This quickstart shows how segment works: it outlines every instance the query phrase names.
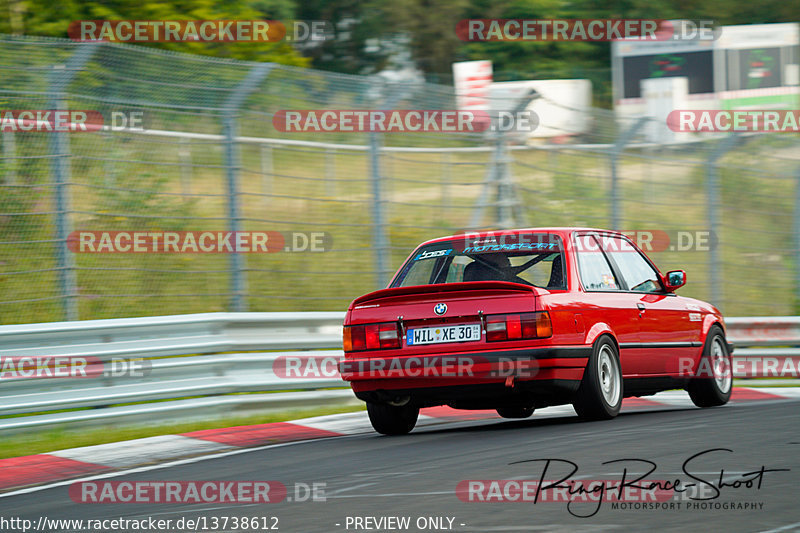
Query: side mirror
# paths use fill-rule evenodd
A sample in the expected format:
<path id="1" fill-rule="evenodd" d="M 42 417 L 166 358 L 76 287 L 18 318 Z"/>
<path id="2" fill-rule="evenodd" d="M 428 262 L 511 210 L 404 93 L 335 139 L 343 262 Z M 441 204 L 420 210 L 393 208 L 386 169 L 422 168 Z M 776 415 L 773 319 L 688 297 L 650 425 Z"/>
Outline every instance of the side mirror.
<path id="1" fill-rule="evenodd" d="M 686 284 L 686 275 L 685 271 L 681 270 L 674 270 L 666 273 L 664 280 L 667 290 L 671 292 L 681 287 Z"/>

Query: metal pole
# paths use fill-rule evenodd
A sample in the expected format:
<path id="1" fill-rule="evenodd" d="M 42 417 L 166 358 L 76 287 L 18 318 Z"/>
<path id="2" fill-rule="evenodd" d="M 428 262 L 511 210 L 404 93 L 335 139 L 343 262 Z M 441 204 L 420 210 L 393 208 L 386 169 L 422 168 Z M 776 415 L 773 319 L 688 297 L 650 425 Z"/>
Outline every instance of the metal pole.
<path id="1" fill-rule="evenodd" d="M 225 139 L 225 159 L 228 207 L 229 230 L 233 232 L 242 231 L 242 216 L 239 203 L 239 187 L 240 155 L 239 146 L 236 141 L 238 110 L 247 96 L 256 89 L 257 85 L 265 79 L 274 66 L 271 62 L 254 66 L 243 81 L 234 89 L 224 104 L 225 114 L 223 120 L 223 127 Z M 246 274 L 244 258 L 242 254 L 236 253 L 230 253 L 231 284 L 231 310 L 238 312 L 247 311 L 246 294 Z"/>
<path id="2" fill-rule="evenodd" d="M 480 223 L 490 189 L 494 186 L 496 191 L 495 196 L 495 225 L 503 229 L 507 229 L 515 226 L 518 220 L 522 220 L 524 216 L 514 185 L 510 166 L 513 160 L 508 149 L 506 133 L 500 129 L 500 116 L 497 122 L 493 122 L 495 149 L 487 171 L 483 189 L 478 202 L 472 213 L 470 223 L 470 228 L 477 228 Z M 542 97 L 535 89 L 531 89 L 527 94 L 518 99 L 511 113 L 515 120 L 525 110 L 532 101 Z"/>
<path id="3" fill-rule="evenodd" d="M 10 185 L 16 184 L 16 171 L 17 167 L 15 134 L 11 131 L 4 131 L 2 135 L 3 143 L 3 155 L 5 159 L 5 176 L 4 183 Z"/>
<path id="4" fill-rule="evenodd" d="M 78 297 L 74 258 L 68 248 L 68 237 L 71 231 L 71 226 L 69 218 L 70 208 L 68 185 L 70 181 L 70 154 L 68 132 L 59 132 L 53 131 L 50 136 L 51 165 L 55 199 L 56 248 L 55 252 L 58 271 L 58 280 L 62 303 L 62 314 L 65 321 L 79 320 Z M 68 59 L 65 65 L 56 66 L 49 75 L 48 92 L 48 109 L 57 110 L 66 109 L 65 92 L 74 77 L 87 63 L 101 44 L 97 43 L 88 43 L 78 47 L 77 51 Z"/>
<path id="5" fill-rule="evenodd" d="M 710 295 L 710 302 L 721 309 L 722 305 L 721 281 L 723 275 L 719 249 L 722 243 L 721 234 L 719 230 L 719 218 L 720 192 L 717 162 L 722 156 L 736 145 L 739 139 L 738 134 L 734 133 L 722 139 L 711 153 L 707 162 L 706 183 L 707 219 L 709 230 L 716 234 L 715 244 L 711 247 L 709 257 Z"/>
<path id="6" fill-rule="evenodd" d="M 622 219 L 622 208 L 618 175 L 618 159 L 625 147 L 636 134 L 646 123 L 650 119 L 647 117 L 641 117 L 629 128 L 621 133 L 615 144 L 611 152 L 610 161 L 611 181 L 609 195 L 610 221 L 611 229 L 619 231 L 623 229 L 621 227 Z"/>
<path id="7" fill-rule="evenodd" d="M 483 211 L 488 204 L 487 199 L 489 196 L 492 188 L 497 180 L 498 165 L 496 152 L 497 148 L 493 151 L 487 166 L 483 186 L 477 202 L 472 212 L 469 225 L 469 229 L 475 229 L 479 227 L 483 216 Z"/>
<path id="8" fill-rule="evenodd" d="M 270 203 L 272 191 L 272 181 L 274 172 L 273 163 L 273 149 L 272 145 L 266 144 L 262 144 L 260 148 L 261 173 L 262 177 L 261 184 L 262 202 L 265 206 Z"/>
<path id="9" fill-rule="evenodd" d="M 509 229 L 514 227 L 515 223 L 513 206 L 516 200 L 512 192 L 513 186 L 511 182 L 510 167 L 511 158 L 507 146 L 506 136 L 504 132 L 498 133 L 498 141 L 496 147 L 497 181 L 496 206 L 496 225 L 501 229 Z"/>
<path id="10" fill-rule="evenodd" d="M 382 195 L 382 181 L 380 165 L 380 144 L 378 133 L 372 132 L 370 136 L 370 161 L 372 196 L 373 244 L 375 248 L 375 268 L 377 272 L 377 288 L 385 288 L 389 280 L 389 275 L 386 256 L 389 252 L 387 241 L 385 224 L 384 201 Z"/>
<path id="11" fill-rule="evenodd" d="M 326 194 L 331 197 L 336 196 L 336 186 L 335 179 L 336 175 L 335 160 L 335 151 L 331 149 L 327 149 L 324 154 L 324 170 Z"/>
<path id="12" fill-rule="evenodd" d="M 241 217 L 238 194 L 239 152 L 235 139 L 237 131 L 236 119 L 230 115 L 226 115 L 224 122 L 226 173 L 229 231 L 236 232 L 241 230 Z M 237 253 L 230 253 L 231 289 L 232 296 L 231 303 L 231 310 L 237 312 L 246 311 L 245 292 L 246 283 L 243 257 Z"/>
<path id="13" fill-rule="evenodd" d="M 371 210 L 372 214 L 373 244 L 375 251 L 375 269 L 377 273 L 376 282 L 378 290 L 384 288 L 388 285 L 391 273 L 388 266 L 390 253 L 389 242 L 386 232 L 386 202 L 384 198 L 384 179 L 381 166 L 381 138 L 379 133 L 371 131 L 369 148 L 372 201 Z M 402 87 L 395 85 L 384 87 L 386 91 L 382 107 L 391 110 L 401 95 Z"/>
<path id="14" fill-rule="evenodd" d="M 794 248 L 795 270 L 795 287 L 794 310 L 794 314 L 800 313 L 800 169 L 798 169 L 795 181 L 795 194 L 793 218 L 793 232 Z"/>
<path id="15" fill-rule="evenodd" d="M 181 188 L 184 195 L 191 195 L 192 191 L 192 172 L 193 174 L 192 161 L 191 146 L 185 137 L 181 137 L 179 140 L 178 154 L 180 163 Z M 185 200 L 189 198 L 184 198 Z"/>
<path id="16" fill-rule="evenodd" d="M 451 156 L 449 152 L 443 152 L 441 155 L 441 174 L 440 178 L 441 192 L 441 200 L 442 207 L 447 208 L 449 205 L 449 187 L 452 175 L 451 170 L 452 161 L 451 160 Z"/>

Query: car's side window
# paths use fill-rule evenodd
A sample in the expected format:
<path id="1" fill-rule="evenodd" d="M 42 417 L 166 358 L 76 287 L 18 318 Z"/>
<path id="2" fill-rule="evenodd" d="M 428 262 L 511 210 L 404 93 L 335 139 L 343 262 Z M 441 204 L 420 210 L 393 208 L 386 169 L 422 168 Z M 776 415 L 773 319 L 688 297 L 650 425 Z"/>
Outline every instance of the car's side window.
<path id="1" fill-rule="evenodd" d="M 604 246 L 604 250 L 609 254 L 616 265 L 629 290 L 637 292 L 656 292 L 662 290 L 658 274 L 653 268 L 629 242 L 617 237 L 609 238 L 611 246 Z"/>
<path id="2" fill-rule="evenodd" d="M 594 236 L 590 235 L 583 235 L 576 238 L 576 253 L 579 271 L 582 283 L 584 288 L 589 291 L 606 290 L 619 290 L 620 286 L 614 274 L 612 269 Z"/>

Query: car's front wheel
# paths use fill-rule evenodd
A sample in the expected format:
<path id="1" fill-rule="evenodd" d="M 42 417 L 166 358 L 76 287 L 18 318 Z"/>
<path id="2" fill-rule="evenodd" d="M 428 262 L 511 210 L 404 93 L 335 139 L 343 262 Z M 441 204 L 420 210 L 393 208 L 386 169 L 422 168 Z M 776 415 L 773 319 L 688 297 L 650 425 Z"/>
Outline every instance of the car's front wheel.
<path id="1" fill-rule="evenodd" d="M 714 325 L 709 330 L 703 350 L 703 354 L 695 377 L 689 383 L 687 390 L 693 403 L 699 407 L 709 407 L 723 405 L 729 401 L 732 390 L 732 371 L 731 356 L 729 352 L 723 331 L 718 325 Z"/>
<path id="2" fill-rule="evenodd" d="M 608 336 L 603 336 L 595 342 L 594 346 L 573 404 L 576 411 L 580 417 L 590 420 L 597 420 L 614 418 L 620 411 L 623 395 L 623 383 L 617 348 L 613 341 Z"/>
<path id="3" fill-rule="evenodd" d="M 419 413 L 419 408 L 408 405 L 397 406 L 367 402 L 367 409 L 370 421 L 374 429 L 379 433 L 387 435 L 400 435 L 409 433 L 415 426 Z"/>

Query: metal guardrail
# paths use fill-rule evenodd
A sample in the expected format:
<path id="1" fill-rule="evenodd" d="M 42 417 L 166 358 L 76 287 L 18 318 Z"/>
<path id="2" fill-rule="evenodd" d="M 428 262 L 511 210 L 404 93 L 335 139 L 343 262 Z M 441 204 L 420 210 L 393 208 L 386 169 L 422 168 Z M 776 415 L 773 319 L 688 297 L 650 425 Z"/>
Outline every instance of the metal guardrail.
<path id="1" fill-rule="evenodd" d="M 246 409 L 286 409 L 356 401 L 339 377 L 288 379 L 273 373 L 273 364 L 279 357 L 326 355 L 341 356 L 341 327 L 345 313 L 337 312 L 284 313 L 222 313 L 0 326 L 0 357 L 49 357 L 66 356 L 91 358 L 106 363 L 121 359 L 139 358 L 146 363 L 146 371 L 138 375 L 101 375 L 91 378 L 59 379 L 43 377 L 0 379 L 1 415 L 30 415 L 0 419 L 0 430 L 15 430 L 64 424 L 77 425 L 157 420 L 161 422 L 184 420 L 193 416 L 204 417 Z"/>
<path id="2" fill-rule="evenodd" d="M 150 357 L 244 351 L 292 349 L 332 349 L 341 347 L 341 328 L 344 312 L 288 312 L 284 313 L 214 313 L 150 317 L 0 326 L 0 344 L 3 356 L 46 355 L 72 355 L 93 356 L 106 359 L 116 356 L 134 355 Z"/>
<path id="3" fill-rule="evenodd" d="M 779 316 L 777 317 L 736 317 L 726 318 L 727 336 L 730 341 L 743 348 L 737 348 L 735 354 L 760 355 L 800 355 L 800 316 Z M 779 352 L 769 347 L 783 346 Z"/>
<path id="4" fill-rule="evenodd" d="M 147 363 L 147 371 L 139 375 L 105 375 L 82 379 L 26 378 L 0 379 L 0 416 L 19 415 L 0 419 L 0 430 L 20 430 L 57 425 L 70 426 L 145 421 L 169 422 L 233 412 L 237 409 L 285 409 L 356 400 L 337 376 L 289 378 L 277 375 L 272 365 L 281 357 L 341 357 L 341 328 L 344 312 L 296 312 L 292 313 L 220 313 L 4 326 L 0 326 L 0 357 L 42 357 L 73 356 L 90 357 L 106 363 L 122 358 L 138 358 Z M 800 356 L 800 330 L 800 317 L 739 317 L 727 319 L 728 339 L 736 345 L 736 360 Z"/>

